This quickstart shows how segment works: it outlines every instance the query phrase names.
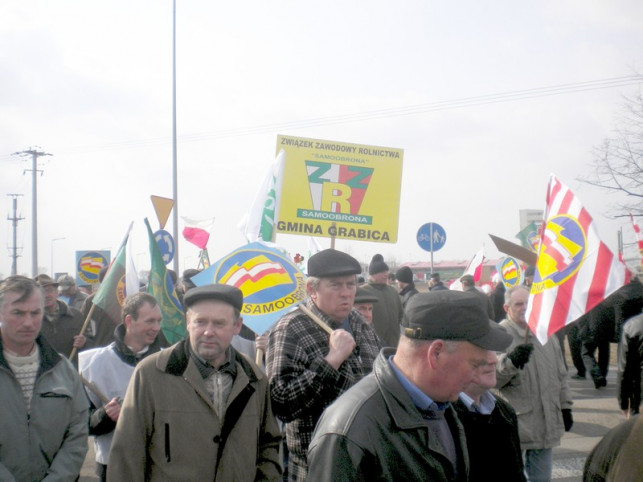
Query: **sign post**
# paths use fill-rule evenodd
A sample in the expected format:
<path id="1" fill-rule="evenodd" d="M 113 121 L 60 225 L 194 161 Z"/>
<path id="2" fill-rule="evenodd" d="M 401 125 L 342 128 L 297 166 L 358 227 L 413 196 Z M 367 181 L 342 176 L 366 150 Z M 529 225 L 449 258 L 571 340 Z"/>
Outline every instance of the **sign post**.
<path id="1" fill-rule="evenodd" d="M 426 223 L 420 227 L 417 233 L 417 242 L 422 249 L 431 253 L 430 273 L 433 274 L 433 252 L 442 248 L 446 242 L 446 233 L 443 227 L 436 223 Z"/>

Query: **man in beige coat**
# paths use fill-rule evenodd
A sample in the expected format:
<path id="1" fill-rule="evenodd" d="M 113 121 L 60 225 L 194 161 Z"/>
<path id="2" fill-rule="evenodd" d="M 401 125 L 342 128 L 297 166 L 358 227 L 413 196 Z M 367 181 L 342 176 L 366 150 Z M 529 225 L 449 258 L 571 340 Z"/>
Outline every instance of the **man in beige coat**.
<path id="1" fill-rule="evenodd" d="M 114 481 L 200 480 L 231 481 L 280 480 L 282 472 L 278 453 L 281 435 L 271 409 L 267 378 L 253 362 L 237 352 L 230 345 L 233 336 L 239 333 L 242 321 L 240 314 L 243 304 L 242 292 L 235 287 L 224 285 L 207 285 L 190 290 L 184 297 L 189 338 L 145 359 L 137 366 L 129 385 L 115 432 L 106 479 Z"/>
<path id="2" fill-rule="evenodd" d="M 529 481 L 545 481 L 551 479 L 552 465 L 552 448 L 559 445 L 564 430 L 569 431 L 573 423 L 571 411 L 572 401 L 571 394 L 567 381 L 567 373 L 557 337 L 552 335 L 545 345 L 540 344 L 528 327 L 525 317 L 529 293 L 523 285 L 506 290 L 504 307 L 508 317 L 499 324 L 514 338 L 504 354 L 498 356 L 497 373 L 497 389 L 500 396 L 511 405 L 517 414 L 521 449 L 525 459 L 525 470 Z"/>

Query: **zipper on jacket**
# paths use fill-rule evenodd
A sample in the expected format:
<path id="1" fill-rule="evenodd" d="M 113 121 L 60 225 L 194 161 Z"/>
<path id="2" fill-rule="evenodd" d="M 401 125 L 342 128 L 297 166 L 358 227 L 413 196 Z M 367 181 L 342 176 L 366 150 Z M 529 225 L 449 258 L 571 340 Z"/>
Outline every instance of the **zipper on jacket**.
<path id="1" fill-rule="evenodd" d="M 168 423 L 166 423 L 165 426 L 165 454 L 166 462 L 171 462 L 170 445 L 170 428 Z"/>

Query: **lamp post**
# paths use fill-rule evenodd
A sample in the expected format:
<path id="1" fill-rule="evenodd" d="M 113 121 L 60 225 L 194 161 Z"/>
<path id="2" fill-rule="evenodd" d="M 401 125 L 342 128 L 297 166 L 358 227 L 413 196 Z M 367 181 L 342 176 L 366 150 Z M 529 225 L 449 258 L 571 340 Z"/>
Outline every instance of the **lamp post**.
<path id="1" fill-rule="evenodd" d="M 64 237 L 58 237 L 60 238 L 55 238 L 51 239 L 51 275 L 53 279 L 55 277 L 54 270 L 54 242 L 56 241 L 63 240 L 67 239 Z"/>

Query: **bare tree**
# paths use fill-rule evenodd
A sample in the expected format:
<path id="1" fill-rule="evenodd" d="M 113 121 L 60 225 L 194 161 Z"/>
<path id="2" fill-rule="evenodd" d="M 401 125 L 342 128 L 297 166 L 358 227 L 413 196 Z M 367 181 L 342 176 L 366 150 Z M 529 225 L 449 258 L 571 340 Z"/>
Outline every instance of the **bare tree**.
<path id="1" fill-rule="evenodd" d="M 640 91 L 637 95 L 626 97 L 613 136 L 604 140 L 603 144 L 595 149 L 595 154 L 592 163 L 592 172 L 587 176 L 579 178 L 582 182 L 617 193 L 624 194 L 624 200 L 611 205 L 610 214 L 617 218 L 627 216 L 631 213 L 636 216 L 643 216 L 643 96 Z"/>

